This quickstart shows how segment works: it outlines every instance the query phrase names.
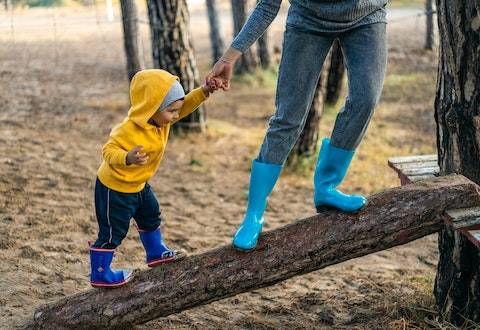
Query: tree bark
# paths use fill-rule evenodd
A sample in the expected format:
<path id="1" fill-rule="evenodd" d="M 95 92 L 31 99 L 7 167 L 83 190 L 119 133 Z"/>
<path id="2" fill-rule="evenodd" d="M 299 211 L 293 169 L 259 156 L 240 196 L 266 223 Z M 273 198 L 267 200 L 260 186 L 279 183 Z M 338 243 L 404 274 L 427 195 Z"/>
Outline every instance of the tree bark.
<path id="1" fill-rule="evenodd" d="M 258 58 L 263 69 L 264 68 L 269 68 L 271 64 L 271 57 L 269 49 L 269 45 L 268 28 L 258 40 L 257 43 L 257 52 Z M 257 4 L 259 1 L 261 0 L 257 0 Z"/>
<path id="2" fill-rule="evenodd" d="M 166 70 L 173 74 L 178 76 L 186 94 L 199 85 L 199 76 L 194 55 L 193 45 L 189 31 L 189 13 L 186 0 L 147 0 L 148 10 L 151 32 L 153 60 L 154 67 Z M 176 129 L 183 128 L 189 130 L 194 130 L 203 131 L 206 124 L 205 106 L 201 106 L 199 109 L 175 124 Z"/>
<path id="3" fill-rule="evenodd" d="M 268 34 L 268 30 L 264 32 L 264 34 L 258 39 L 257 44 L 257 52 L 260 63 L 263 69 L 264 68 L 269 68 L 271 63 L 271 56 L 270 54 L 268 40 L 269 42 Z"/>
<path id="4" fill-rule="evenodd" d="M 219 20 L 217 7 L 216 0 L 206 0 L 207 9 L 210 28 L 210 37 L 212 48 L 213 64 L 215 64 L 218 60 L 222 56 L 224 48 L 224 42 L 220 31 L 219 24 Z"/>
<path id="5" fill-rule="evenodd" d="M 434 45 L 434 33 L 433 12 L 433 0 L 426 0 L 425 8 L 426 10 L 426 34 L 425 45 L 425 49 L 430 50 L 432 50 Z"/>
<path id="6" fill-rule="evenodd" d="M 143 51 L 141 44 L 141 37 L 138 30 L 138 19 L 137 8 L 134 0 L 120 0 L 124 35 L 124 43 L 127 65 L 127 73 L 129 81 L 132 79 L 136 72 L 144 69 Z"/>
<path id="7" fill-rule="evenodd" d="M 459 173 L 480 184 L 480 51 L 479 25 L 480 1 L 436 0 L 440 39 L 440 52 L 435 105 L 435 118 L 437 125 L 437 144 L 439 159 L 440 174 Z M 435 286 L 435 294 L 438 309 L 447 321 L 461 327 L 465 325 L 467 319 L 480 323 L 480 254 L 477 248 L 462 235 L 454 232 L 448 228 L 444 228 L 439 235 L 439 244 L 440 256 Z"/>
<path id="8" fill-rule="evenodd" d="M 244 24 L 246 20 L 247 14 L 247 0 L 231 0 L 232 11 L 234 28 L 234 37 L 239 33 Z M 253 71 L 256 66 L 256 61 L 253 54 L 251 48 L 243 53 L 241 57 L 237 61 L 235 67 L 235 73 L 239 74 Z"/>
<path id="9" fill-rule="evenodd" d="M 38 309 L 34 316 L 35 323 L 34 328 L 57 329 L 85 328 L 90 329 L 124 327 L 142 323 L 244 292 L 268 286 L 295 276 L 310 272 L 351 259 L 406 243 L 438 231 L 441 227 L 443 210 L 459 207 L 469 207 L 480 205 L 480 187 L 462 176 L 451 175 L 391 189 L 370 197 L 367 206 L 358 213 L 344 213 L 336 211 L 327 211 L 262 234 L 256 249 L 249 253 L 238 251 L 228 245 L 201 254 L 188 257 L 181 261 L 141 272 L 127 286 L 113 290 L 91 290 L 64 298 L 57 302 Z"/>
<path id="10" fill-rule="evenodd" d="M 345 69 L 343 55 L 338 39 L 333 44 L 331 51 L 331 57 L 330 66 L 328 70 L 328 77 L 326 91 L 326 96 L 325 101 L 330 104 L 335 104 L 338 100 L 340 96 L 342 89 L 343 84 L 343 80 Z"/>

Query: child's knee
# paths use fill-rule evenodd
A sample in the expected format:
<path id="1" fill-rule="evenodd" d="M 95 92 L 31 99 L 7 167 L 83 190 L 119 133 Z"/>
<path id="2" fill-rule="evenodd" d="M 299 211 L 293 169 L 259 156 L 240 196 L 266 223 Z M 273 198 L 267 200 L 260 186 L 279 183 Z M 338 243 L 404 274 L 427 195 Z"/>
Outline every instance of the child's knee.
<path id="1" fill-rule="evenodd" d="M 158 217 L 148 218 L 150 219 L 145 219 L 141 218 L 135 219 L 137 224 L 138 229 L 142 231 L 153 231 L 157 229 L 160 225 L 161 221 L 161 217 L 159 215 Z"/>
<path id="2" fill-rule="evenodd" d="M 95 248 L 106 249 L 110 249 L 108 250 L 115 249 L 119 245 L 110 242 L 99 239 L 97 239 L 97 241 L 92 244 L 91 247 Z"/>
<path id="3" fill-rule="evenodd" d="M 140 227 L 139 228 L 138 226 L 139 230 L 150 232 L 155 230 L 159 227 L 160 223 L 160 222 L 157 223 Z"/>

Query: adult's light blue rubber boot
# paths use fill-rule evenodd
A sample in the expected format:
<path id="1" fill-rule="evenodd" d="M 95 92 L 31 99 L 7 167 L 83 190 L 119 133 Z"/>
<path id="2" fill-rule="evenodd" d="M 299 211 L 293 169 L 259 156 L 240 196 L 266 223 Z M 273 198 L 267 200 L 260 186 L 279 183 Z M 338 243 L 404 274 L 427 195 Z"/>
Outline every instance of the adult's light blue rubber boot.
<path id="1" fill-rule="evenodd" d="M 322 140 L 322 144 L 318 159 L 314 177 L 314 204 L 318 212 L 330 208 L 335 208 L 345 212 L 353 212 L 362 208 L 366 203 L 366 199 L 360 195 L 346 195 L 335 188 L 343 181 L 355 151 L 347 150 L 331 146 L 329 137 Z"/>
<path id="2" fill-rule="evenodd" d="M 267 199 L 273 188 L 280 174 L 282 167 L 281 165 L 263 163 L 253 160 L 252 165 L 247 210 L 243 221 L 236 233 L 233 239 L 233 247 L 247 251 L 253 249 L 256 245 L 263 226 L 264 220 L 263 216 L 267 203 Z"/>

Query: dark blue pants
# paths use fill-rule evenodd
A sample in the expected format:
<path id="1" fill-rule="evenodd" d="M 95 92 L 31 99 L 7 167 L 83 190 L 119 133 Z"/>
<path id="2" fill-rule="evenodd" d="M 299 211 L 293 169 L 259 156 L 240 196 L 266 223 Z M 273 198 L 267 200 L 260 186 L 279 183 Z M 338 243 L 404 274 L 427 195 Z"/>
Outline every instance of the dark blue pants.
<path id="1" fill-rule="evenodd" d="M 124 193 L 112 190 L 102 184 L 97 177 L 95 188 L 95 203 L 96 215 L 99 227 L 99 231 L 98 238 L 92 247 L 103 248 L 116 248 L 126 236 L 129 228 L 131 218 L 134 218 L 139 229 L 147 231 L 155 230 L 160 224 L 161 219 L 160 214 L 160 208 L 156 197 L 148 182 L 142 191 L 135 193 Z"/>

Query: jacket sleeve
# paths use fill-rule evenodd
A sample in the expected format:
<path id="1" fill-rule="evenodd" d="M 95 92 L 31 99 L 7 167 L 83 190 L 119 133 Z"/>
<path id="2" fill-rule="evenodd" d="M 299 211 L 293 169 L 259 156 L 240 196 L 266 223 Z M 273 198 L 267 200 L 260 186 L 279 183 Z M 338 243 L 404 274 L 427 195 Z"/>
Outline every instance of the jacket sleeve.
<path id="1" fill-rule="evenodd" d="M 238 34 L 232 42 L 231 47 L 236 49 L 244 53 L 267 29 L 279 12 L 282 0 L 260 0 L 256 7 Z"/>
<path id="2" fill-rule="evenodd" d="M 179 112 L 179 118 L 177 121 L 187 116 L 194 111 L 208 98 L 204 93 L 201 87 L 200 87 L 193 90 L 185 96 L 184 103 L 182 107 Z"/>
<path id="3" fill-rule="evenodd" d="M 126 166 L 126 159 L 128 151 L 125 150 L 121 145 L 119 141 L 121 141 L 122 133 L 121 126 L 113 129 L 110 135 L 108 142 L 103 146 L 102 151 L 103 158 L 107 163 L 111 165 L 122 166 Z"/>

